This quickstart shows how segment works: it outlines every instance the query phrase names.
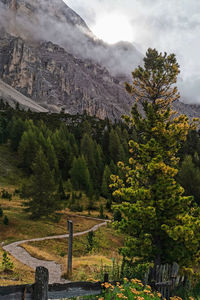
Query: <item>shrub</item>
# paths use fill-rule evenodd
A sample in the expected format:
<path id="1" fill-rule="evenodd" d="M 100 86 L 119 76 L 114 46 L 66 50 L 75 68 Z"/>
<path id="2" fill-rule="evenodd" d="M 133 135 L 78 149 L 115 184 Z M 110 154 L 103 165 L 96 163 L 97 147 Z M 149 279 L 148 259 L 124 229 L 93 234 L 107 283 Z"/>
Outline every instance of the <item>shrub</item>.
<path id="1" fill-rule="evenodd" d="M 144 286 L 141 281 L 137 279 L 133 279 L 129 282 L 128 279 L 124 278 L 124 282 L 121 285 L 118 281 L 116 286 L 114 286 L 110 283 L 106 282 L 102 284 L 105 290 L 103 294 L 99 297 L 102 299 L 101 297 L 104 296 L 104 300 L 117 299 L 137 300 L 139 299 L 144 300 L 160 300 L 162 294 L 155 292 L 152 291 L 150 286 Z"/>
<path id="2" fill-rule="evenodd" d="M 3 210 L 0 206 L 0 217 L 4 216 L 3 215 Z"/>
<path id="3" fill-rule="evenodd" d="M 3 220 L 4 225 L 9 225 L 9 220 L 7 216 L 5 216 Z"/>
<path id="4" fill-rule="evenodd" d="M 121 222 L 122 218 L 121 212 L 118 210 L 117 209 L 114 213 L 114 221 L 116 221 Z"/>
<path id="5" fill-rule="evenodd" d="M 88 252 L 92 251 L 92 250 L 94 246 L 94 241 L 95 233 L 93 231 L 89 231 L 91 232 L 88 232 L 87 239 L 88 242 L 87 246 L 87 250 Z"/>
<path id="6" fill-rule="evenodd" d="M 99 218 L 105 219 L 103 218 L 105 218 L 104 213 L 104 209 L 102 203 L 100 206 L 99 213 L 100 211 Z"/>
<path id="7" fill-rule="evenodd" d="M 4 272 L 11 272 L 13 270 L 14 266 L 9 257 L 8 256 L 6 251 L 4 251 L 3 254 L 2 267 Z"/>
<path id="8" fill-rule="evenodd" d="M 12 194 L 7 191 L 4 189 L 2 189 L 1 193 L 1 197 L 4 199 L 8 199 L 9 201 L 12 200 Z"/>

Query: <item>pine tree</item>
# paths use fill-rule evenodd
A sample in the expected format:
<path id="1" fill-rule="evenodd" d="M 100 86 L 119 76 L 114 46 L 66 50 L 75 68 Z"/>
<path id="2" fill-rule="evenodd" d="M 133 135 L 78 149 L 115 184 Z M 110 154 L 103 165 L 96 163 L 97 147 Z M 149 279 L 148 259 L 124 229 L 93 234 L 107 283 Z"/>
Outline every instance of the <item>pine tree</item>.
<path id="1" fill-rule="evenodd" d="M 87 166 L 86 162 L 83 156 L 79 156 L 78 158 L 74 158 L 73 165 L 72 163 L 72 168 L 70 171 L 72 186 L 73 184 L 74 189 L 81 190 L 88 192 L 91 185 L 90 175 Z"/>
<path id="2" fill-rule="evenodd" d="M 188 267 L 198 260 L 200 233 L 199 211 L 192 204 L 192 197 L 183 197 L 184 189 L 176 182 L 175 177 L 178 171 L 178 159 L 177 155 L 180 143 L 186 139 L 190 127 L 188 119 L 184 114 L 177 117 L 171 108 L 171 104 L 180 97 L 175 85 L 179 69 L 174 53 L 170 55 L 159 53 L 155 50 L 149 49 L 144 60 L 144 67 L 137 67 L 133 73 L 133 85 L 127 83 L 126 88 L 141 104 L 143 109 L 143 115 L 138 109 L 137 103 L 133 106 L 131 116 L 124 117 L 128 125 L 134 127 L 137 134 L 138 142 L 131 140 L 129 143 L 131 155 L 128 166 L 119 161 L 119 166 L 124 174 L 123 178 L 112 176 L 113 182 L 112 186 L 115 190 L 114 195 L 123 201 L 115 208 L 122 213 L 122 221 L 115 224 L 129 236 L 122 251 L 124 256 L 130 258 L 137 257 L 143 260 L 161 263 L 177 261 L 180 265 Z"/>
<path id="3" fill-rule="evenodd" d="M 9 126 L 10 127 L 9 130 L 10 145 L 12 150 L 15 151 L 17 151 L 22 135 L 25 129 L 25 122 L 23 120 L 13 117 L 13 118 Z"/>
<path id="4" fill-rule="evenodd" d="M 196 168 L 195 165 L 193 162 L 192 156 L 191 155 L 187 155 L 184 159 L 181 165 L 180 171 L 179 171 L 177 179 L 178 181 L 183 187 L 185 191 L 185 195 L 190 195 L 194 196 L 194 200 L 198 203 L 199 206 L 200 202 L 200 170 L 197 166 Z"/>
<path id="5" fill-rule="evenodd" d="M 60 209 L 62 206 L 60 198 L 58 191 L 58 187 L 55 182 L 54 171 L 50 169 L 47 158 L 44 153 L 41 147 L 40 147 L 37 153 L 34 161 L 32 165 L 32 169 L 33 173 L 30 178 L 28 182 L 23 188 L 23 194 L 30 199 L 23 204 L 26 206 L 26 211 L 31 212 L 31 219 L 38 219 L 42 217 L 46 217 L 51 214 L 54 214 L 56 210 Z"/>
<path id="6" fill-rule="evenodd" d="M 109 197 L 111 193 L 110 188 L 109 190 L 109 185 L 111 182 L 110 178 L 111 174 L 111 173 L 110 169 L 108 165 L 106 165 L 104 171 L 103 175 L 102 182 L 101 192 L 104 197 L 109 198 Z"/>

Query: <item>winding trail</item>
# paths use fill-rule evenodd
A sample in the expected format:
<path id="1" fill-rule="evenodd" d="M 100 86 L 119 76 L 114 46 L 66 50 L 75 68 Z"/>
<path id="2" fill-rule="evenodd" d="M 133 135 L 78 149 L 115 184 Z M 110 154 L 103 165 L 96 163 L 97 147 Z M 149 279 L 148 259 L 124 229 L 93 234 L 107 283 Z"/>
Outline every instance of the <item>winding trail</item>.
<path id="1" fill-rule="evenodd" d="M 37 238 L 19 241 L 10 244 L 5 246 L 3 246 L 3 249 L 8 252 L 18 260 L 22 263 L 34 269 L 35 270 L 37 266 L 42 266 L 48 269 L 49 271 L 49 283 L 66 283 L 70 281 L 68 281 L 61 278 L 62 272 L 62 266 L 54 261 L 50 261 L 40 260 L 31 256 L 24 248 L 20 247 L 21 244 L 29 242 L 40 241 L 48 240 L 53 239 L 59 239 L 68 238 L 70 234 L 65 234 L 63 235 L 58 235 L 45 237 L 41 238 Z M 80 236 L 86 234 L 91 231 L 95 231 L 99 229 L 101 227 L 107 225 L 108 220 L 104 220 L 92 218 L 89 219 L 102 220 L 103 222 L 94 226 L 90 229 L 86 230 L 82 232 L 77 232 L 72 235 L 74 236 Z"/>

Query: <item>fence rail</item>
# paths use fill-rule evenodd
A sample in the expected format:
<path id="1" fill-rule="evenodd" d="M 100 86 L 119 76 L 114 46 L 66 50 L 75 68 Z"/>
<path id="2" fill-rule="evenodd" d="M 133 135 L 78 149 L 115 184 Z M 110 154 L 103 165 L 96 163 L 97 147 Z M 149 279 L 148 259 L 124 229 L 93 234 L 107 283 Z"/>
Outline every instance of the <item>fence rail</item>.
<path id="1" fill-rule="evenodd" d="M 33 285 L 26 285 L 10 286 L 0 287 L 0 300 L 39 300 L 58 299 L 67 298 L 90 295 L 97 295 L 101 294 L 102 290 L 100 281 L 96 283 L 84 282 L 73 282 L 65 284 L 48 284 L 48 270 L 43 267 L 36 267 L 35 282 Z"/>
<path id="2" fill-rule="evenodd" d="M 43 267 L 37 267 L 35 275 L 35 283 L 32 285 L 26 285 L 12 286 L 0 287 L 0 300 L 41 300 L 56 299 L 69 298 L 81 296 L 99 295 L 102 293 L 102 289 L 101 282 L 94 283 L 88 282 L 73 282 L 65 284 L 48 284 L 49 274 L 47 269 Z M 157 265 L 149 270 L 148 279 L 146 283 L 150 284 L 153 290 L 156 290 L 160 292 L 163 298 L 170 299 L 171 295 L 172 297 L 179 286 L 185 287 L 187 279 L 183 276 L 178 275 L 179 267 L 177 263 L 173 263 L 173 265 L 166 264 L 164 265 Z M 109 281 L 108 274 L 104 274 L 104 282 Z"/>

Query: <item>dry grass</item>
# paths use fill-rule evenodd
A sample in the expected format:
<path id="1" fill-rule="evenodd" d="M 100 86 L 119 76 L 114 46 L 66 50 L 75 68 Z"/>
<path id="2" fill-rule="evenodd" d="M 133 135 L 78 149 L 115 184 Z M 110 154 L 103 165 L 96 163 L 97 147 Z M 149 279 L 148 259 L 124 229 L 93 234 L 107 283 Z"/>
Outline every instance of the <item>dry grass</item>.
<path id="1" fill-rule="evenodd" d="M 101 221 L 83 218 L 81 218 L 78 216 L 71 216 L 69 210 L 67 210 L 60 212 L 60 221 L 57 223 L 51 220 L 45 219 L 38 220 L 36 221 L 30 220 L 28 215 L 23 210 L 22 200 L 17 196 L 13 196 L 13 200 L 9 201 L 5 199 L 0 199 L 0 202 L 4 212 L 4 215 L 7 215 L 9 220 L 9 226 L 3 225 L 3 219 L 0 219 L 0 231 L 1 233 L 0 238 L 0 242 L 4 242 L 7 244 L 19 240 L 24 240 L 33 238 L 49 236 L 60 235 L 68 233 L 67 226 L 67 220 L 72 220 L 74 225 L 74 232 L 84 231 L 91 228 L 95 225 L 101 223 Z M 12 192 L 14 191 L 14 187 L 11 186 L 6 188 L 7 191 Z"/>
<path id="2" fill-rule="evenodd" d="M 53 261 L 57 258 L 55 256 L 51 254 L 37 248 L 28 244 L 21 244 L 20 246 L 26 250 L 31 256 L 41 260 L 49 261 Z"/>
<path id="3" fill-rule="evenodd" d="M 99 278 L 100 269 L 102 265 L 107 265 L 111 266 L 113 258 L 121 259 L 118 254 L 118 250 L 123 244 L 124 239 L 123 235 L 116 233 L 110 226 L 101 228 L 95 233 L 94 244 L 94 248 L 89 252 L 87 247 L 88 245 L 87 235 L 80 236 L 74 237 L 73 246 L 73 276 L 72 280 L 85 280 L 90 277 Z M 68 239 L 54 239 L 48 240 L 35 242 L 31 242 L 23 247 L 28 250 L 31 255 L 39 259 L 46 259 L 53 260 L 62 265 L 63 271 L 66 274 L 67 264 Z"/>
<path id="4" fill-rule="evenodd" d="M 3 209 L 4 215 L 8 215 L 9 223 L 7 226 L 3 224 L 3 218 L 0 218 L 0 243 L 4 241 L 5 245 L 18 240 L 24 240 L 33 238 L 65 234 L 68 232 L 67 227 L 67 220 L 69 219 L 73 221 L 74 227 L 74 232 L 84 231 L 91 228 L 95 225 L 101 223 L 101 221 L 83 218 L 74 214 L 72 216 L 68 208 L 60 213 L 61 217 L 58 223 L 45 219 L 34 221 L 29 219 L 27 214 L 23 210 L 22 200 L 19 197 L 19 195 L 13 195 L 12 200 L 2 199 L 0 197 L 0 203 Z M 67 252 L 67 240 L 62 240 L 62 239 L 55 242 L 52 240 L 46 242 L 46 245 L 44 241 L 44 250 L 34 246 L 25 244 L 22 246 L 32 255 L 40 259 L 49 260 L 54 260 L 64 265 L 65 256 Z M 0 273 L 0 284 L 4 285 L 28 283 L 33 282 L 34 278 L 34 271 L 12 258 L 15 268 L 13 274 L 6 274 Z M 2 187 L 10 193 L 14 194 L 14 192 L 17 187 L 12 185 Z M 1 261 L 2 251 L 0 251 L 0 265 Z"/>
<path id="5" fill-rule="evenodd" d="M 0 262 L 0 285 L 2 286 L 11 285 L 30 284 L 34 282 L 34 270 L 23 264 L 10 255 L 8 255 L 12 262 L 13 262 L 14 266 L 13 272 L 10 274 L 9 274 L 2 272 L 1 263 L 1 259 Z M 0 248 L 0 256 L 2 259 L 3 252 L 2 248 Z"/>

